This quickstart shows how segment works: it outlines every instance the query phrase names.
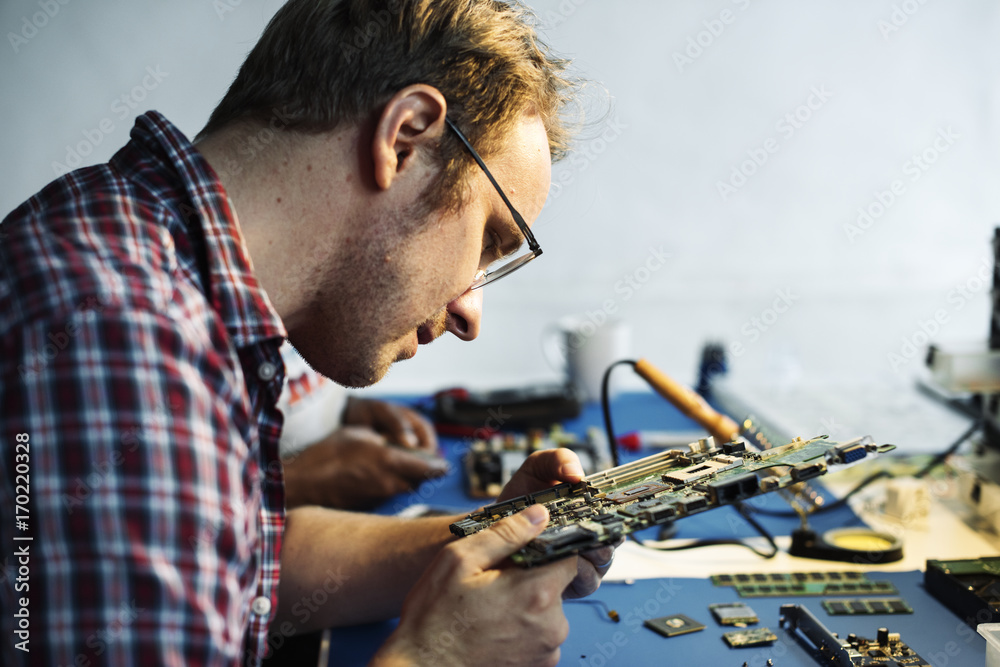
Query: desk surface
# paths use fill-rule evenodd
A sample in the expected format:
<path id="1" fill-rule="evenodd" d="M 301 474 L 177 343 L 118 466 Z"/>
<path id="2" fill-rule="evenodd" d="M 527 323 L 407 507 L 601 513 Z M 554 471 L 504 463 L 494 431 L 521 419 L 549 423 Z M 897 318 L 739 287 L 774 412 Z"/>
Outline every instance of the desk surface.
<path id="1" fill-rule="evenodd" d="M 921 572 L 927 558 L 948 559 L 970 558 L 998 553 L 998 539 L 971 529 L 956 513 L 947 488 L 935 487 L 930 517 L 904 525 L 885 520 L 877 511 L 878 485 L 873 485 L 852 505 L 857 513 L 846 509 L 816 518 L 813 526 L 819 530 L 864 522 L 903 538 L 906 557 L 897 564 L 874 567 L 790 557 L 784 552 L 767 561 L 738 546 L 723 546 L 668 553 L 652 551 L 629 542 L 621 547 L 603 586 L 593 597 L 619 610 L 623 622 L 616 624 L 601 616 L 595 604 L 571 603 L 564 605 L 572 630 L 563 650 L 562 665 L 650 664 L 654 661 L 677 665 L 762 665 L 771 657 L 775 666 L 819 664 L 778 625 L 778 608 L 785 603 L 806 604 L 822 623 L 835 632 L 873 637 L 879 625 L 901 633 L 903 641 L 937 667 L 984 665 L 985 641 L 923 590 Z M 779 640 L 771 648 L 729 649 L 720 638 L 725 629 L 715 623 L 705 605 L 737 599 L 733 590 L 713 587 L 706 577 L 716 573 L 851 570 L 880 571 L 876 578 L 892 580 L 917 613 L 911 616 L 829 617 L 819 605 L 820 598 L 776 598 L 749 601 L 765 625 L 778 633 Z M 466 444 L 458 440 L 444 440 L 441 447 L 454 466 L 451 475 L 425 483 L 419 490 L 386 503 L 380 513 L 396 513 L 416 503 L 466 512 L 483 503 L 464 494 L 459 463 Z M 633 430 L 695 430 L 695 426 L 654 394 L 629 394 L 616 401 L 614 416 L 617 433 Z M 337 630 L 332 632 L 331 665 L 363 665 L 396 624 L 390 622 Z M 728 507 L 678 522 L 678 539 L 705 537 L 748 537 L 756 534 Z M 666 639 L 642 627 L 641 619 L 682 612 L 708 625 L 705 631 Z M 582 433 L 587 426 L 601 423 L 599 409 L 590 405 L 579 418 L 565 425 L 568 431 Z M 768 519 L 765 524 L 777 535 L 786 535 L 798 520 Z M 755 500 L 778 508 L 783 504 L 774 493 Z M 777 537 L 778 545 L 786 549 L 790 538 Z"/>

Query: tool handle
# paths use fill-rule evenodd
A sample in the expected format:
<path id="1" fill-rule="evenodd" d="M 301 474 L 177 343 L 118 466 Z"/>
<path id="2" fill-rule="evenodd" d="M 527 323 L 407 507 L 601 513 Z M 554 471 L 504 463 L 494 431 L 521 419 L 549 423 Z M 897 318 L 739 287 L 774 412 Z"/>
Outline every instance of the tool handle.
<path id="1" fill-rule="evenodd" d="M 706 429 L 714 438 L 717 446 L 734 440 L 739 435 L 739 428 L 735 422 L 726 416 L 717 412 L 698 394 L 674 380 L 658 369 L 645 359 L 639 359 L 635 365 L 635 371 L 642 377 L 662 396 L 684 414 Z"/>

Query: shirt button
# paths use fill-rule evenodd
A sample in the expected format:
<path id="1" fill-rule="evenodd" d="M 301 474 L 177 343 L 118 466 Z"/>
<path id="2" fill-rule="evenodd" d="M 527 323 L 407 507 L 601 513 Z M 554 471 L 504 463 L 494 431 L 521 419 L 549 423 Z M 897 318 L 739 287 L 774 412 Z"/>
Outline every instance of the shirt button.
<path id="1" fill-rule="evenodd" d="M 274 363 L 263 361 L 258 368 L 257 374 L 259 378 L 264 381 L 269 381 L 275 377 L 277 369 Z"/>
<path id="2" fill-rule="evenodd" d="M 271 600 L 267 597 L 261 596 L 254 599 L 251 606 L 253 613 L 260 616 L 268 615 L 271 610 Z"/>

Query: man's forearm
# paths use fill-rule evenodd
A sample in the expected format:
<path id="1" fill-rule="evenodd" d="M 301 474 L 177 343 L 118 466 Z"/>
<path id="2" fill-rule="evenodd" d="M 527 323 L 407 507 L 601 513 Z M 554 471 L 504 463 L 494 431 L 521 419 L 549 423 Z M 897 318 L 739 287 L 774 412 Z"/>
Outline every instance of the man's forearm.
<path id="1" fill-rule="evenodd" d="M 272 627 L 285 634 L 296 634 L 326 627 L 358 624 L 398 616 L 404 598 L 442 546 L 453 540 L 447 525 L 461 517 L 440 517 L 408 520 L 312 507 L 305 507 L 288 512 L 282 547 L 278 613 Z"/>

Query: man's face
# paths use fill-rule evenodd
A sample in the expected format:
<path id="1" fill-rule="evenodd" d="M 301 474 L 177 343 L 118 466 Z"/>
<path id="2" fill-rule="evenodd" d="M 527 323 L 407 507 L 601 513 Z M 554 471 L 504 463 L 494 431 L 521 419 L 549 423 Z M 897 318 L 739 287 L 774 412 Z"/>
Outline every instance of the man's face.
<path id="1" fill-rule="evenodd" d="M 418 348 L 448 331 L 467 341 L 478 336 L 483 292 L 467 290 L 477 271 L 493 260 L 496 244 L 511 254 L 524 240 L 505 204 L 479 168 L 470 175 L 470 192 L 465 205 L 457 212 L 444 211 L 432 212 L 416 225 L 413 218 L 422 208 L 418 199 L 380 212 L 377 219 L 366 222 L 353 243 L 341 245 L 318 293 L 308 330 L 292 333 L 292 341 L 317 370 L 346 386 L 368 386 L 383 378 L 392 363 L 414 356 Z M 531 225 L 540 212 L 550 187 L 551 167 L 547 136 L 540 116 L 524 115 L 501 151 L 484 159 L 511 202 Z"/>

